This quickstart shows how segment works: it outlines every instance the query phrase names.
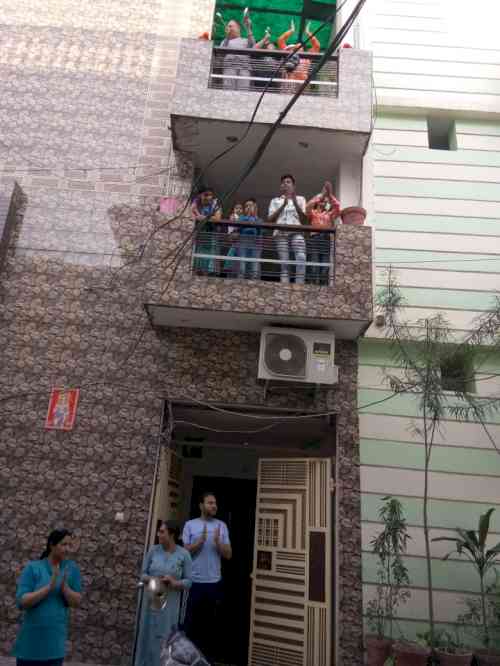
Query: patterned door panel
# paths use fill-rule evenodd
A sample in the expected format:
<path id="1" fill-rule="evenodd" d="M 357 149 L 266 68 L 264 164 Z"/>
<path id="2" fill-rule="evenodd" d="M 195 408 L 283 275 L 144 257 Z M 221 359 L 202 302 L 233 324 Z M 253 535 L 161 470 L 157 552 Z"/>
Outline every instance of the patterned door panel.
<path id="1" fill-rule="evenodd" d="M 170 449 L 163 448 L 160 453 L 160 457 L 153 516 L 152 527 L 151 544 L 154 540 L 156 535 L 157 525 L 159 520 L 175 520 L 179 518 L 180 502 L 180 494 L 182 478 L 182 459 L 175 452 Z"/>
<path id="2" fill-rule="evenodd" d="M 331 459 L 262 459 L 259 463 L 251 618 L 249 666 L 330 666 L 331 652 L 331 512 L 330 491 Z"/>

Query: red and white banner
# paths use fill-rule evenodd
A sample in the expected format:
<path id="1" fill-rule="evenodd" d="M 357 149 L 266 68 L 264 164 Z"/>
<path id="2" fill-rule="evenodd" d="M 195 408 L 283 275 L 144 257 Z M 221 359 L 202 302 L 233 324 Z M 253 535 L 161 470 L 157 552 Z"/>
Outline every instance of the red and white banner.
<path id="1" fill-rule="evenodd" d="M 70 389 L 56 388 L 52 390 L 45 424 L 45 428 L 50 429 L 55 429 L 68 431 L 73 429 L 74 424 L 76 417 L 76 413 L 80 389 Z"/>

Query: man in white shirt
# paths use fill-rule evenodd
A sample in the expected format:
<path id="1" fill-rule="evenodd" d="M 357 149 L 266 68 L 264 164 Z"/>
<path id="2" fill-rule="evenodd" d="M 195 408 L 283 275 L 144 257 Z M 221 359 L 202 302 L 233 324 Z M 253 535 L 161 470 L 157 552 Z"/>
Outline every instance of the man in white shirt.
<path id="1" fill-rule="evenodd" d="M 209 661 L 213 661 L 216 629 L 216 608 L 221 599 L 221 558 L 231 559 L 232 553 L 228 529 L 225 523 L 215 518 L 217 511 L 216 499 L 213 493 L 207 491 L 200 499 L 200 518 L 190 520 L 185 524 L 182 537 L 185 549 L 191 554 L 193 562 L 192 571 L 193 584 L 189 593 L 185 627 L 186 634 L 203 653 Z"/>
<path id="2" fill-rule="evenodd" d="M 289 174 L 281 176 L 280 196 L 272 199 L 270 203 L 267 222 L 282 225 L 308 225 L 308 220 L 306 213 L 306 202 L 304 196 L 296 196 L 295 185 L 295 178 Z M 305 278 L 306 246 L 304 236 L 300 233 L 287 232 L 282 230 L 275 230 L 274 235 L 278 254 L 281 264 L 280 278 L 282 283 L 289 283 L 289 265 L 291 251 L 295 256 L 295 283 L 304 284 Z"/>

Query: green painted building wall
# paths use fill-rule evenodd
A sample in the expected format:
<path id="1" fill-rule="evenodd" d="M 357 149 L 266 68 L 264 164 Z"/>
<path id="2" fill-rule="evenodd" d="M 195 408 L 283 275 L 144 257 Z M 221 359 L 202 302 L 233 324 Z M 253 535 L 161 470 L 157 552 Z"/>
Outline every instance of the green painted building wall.
<path id="1" fill-rule="evenodd" d="M 435 150 L 428 147 L 427 114 L 412 115 L 392 109 L 378 115 L 371 148 L 372 202 L 369 221 L 375 228 L 376 289 L 384 285 L 384 269 L 390 264 L 394 267 L 406 304 L 403 317 L 413 321 L 439 311 L 457 331 L 466 331 L 475 317 L 490 309 L 500 290 L 500 120 L 455 118 L 456 150 Z M 415 398 L 405 395 L 393 397 L 384 377 L 384 369 L 397 373 L 388 343 L 384 340 L 382 331 L 373 325 L 361 346 L 359 377 L 359 396 L 361 437 L 360 454 L 362 487 L 363 573 L 365 603 L 373 596 L 377 564 L 369 544 L 380 528 L 378 513 L 385 495 L 396 495 L 404 505 L 412 537 L 406 560 L 412 582 L 410 602 L 401 610 L 396 630 L 410 638 L 427 629 L 428 616 L 422 507 L 424 452 L 422 444 L 409 428 L 420 419 Z M 432 536 L 450 536 L 454 527 L 476 528 L 479 515 L 494 506 L 491 542 L 500 542 L 500 458 L 481 425 L 450 420 L 445 423 L 432 455 L 430 481 Z M 440 627 L 447 627 L 465 610 L 464 597 L 478 595 L 479 583 L 470 564 L 454 555 L 447 563 L 441 560 L 448 549 L 446 544 L 433 544 L 433 570 L 436 615 Z M 500 398 L 500 358 L 491 358 L 475 369 L 475 390 L 480 395 Z M 500 449 L 500 415 L 495 416 L 485 425 Z"/>

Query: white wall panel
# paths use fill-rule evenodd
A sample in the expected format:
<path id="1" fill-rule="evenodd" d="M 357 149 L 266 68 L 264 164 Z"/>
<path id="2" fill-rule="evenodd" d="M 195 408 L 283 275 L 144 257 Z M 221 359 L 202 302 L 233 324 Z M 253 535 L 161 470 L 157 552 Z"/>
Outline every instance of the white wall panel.
<path id="1" fill-rule="evenodd" d="M 413 442 L 422 441 L 409 429 L 410 421 L 407 417 L 400 417 L 360 413 L 360 431 L 362 437 L 378 439 L 389 439 L 402 442 L 407 441 Z M 451 447 L 456 446 L 492 450 L 492 445 L 483 429 L 478 427 L 476 423 L 466 423 L 454 421 L 448 421 L 443 424 L 442 431 L 436 434 L 436 444 L 444 444 Z M 500 443 L 500 425 L 488 425 L 488 430 L 495 440 Z M 463 488 L 457 497 L 461 498 Z M 498 480 L 497 483 L 497 495 L 498 493 Z"/>
<path id="2" fill-rule="evenodd" d="M 450 500 L 459 499 L 469 501 L 471 497 L 477 502 L 497 504 L 499 500 L 498 477 L 489 477 L 435 472 L 429 472 L 429 496 L 435 499 L 443 499 Z M 424 485 L 424 472 L 419 470 L 408 470 L 404 469 L 367 467 L 362 465 L 360 469 L 362 492 L 367 492 L 381 494 L 421 497 Z"/>
<path id="3" fill-rule="evenodd" d="M 410 248 L 414 250 L 425 250 L 437 252 L 460 252 L 500 255 L 500 238 L 496 237 L 478 236 L 469 235 L 465 239 L 463 235 L 416 233 L 400 231 L 389 231 L 378 229 L 376 236 L 376 244 L 378 248 Z M 496 203 L 498 209 L 500 204 Z"/>
<path id="4" fill-rule="evenodd" d="M 484 217 L 494 219 L 498 219 L 500 208 L 499 202 L 484 202 L 460 200 L 440 199 L 432 199 L 378 195 L 374 197 L 375 211 L 437 215 L 449 215 L 463 217 Z M 466 252 L 466 247 L 461 250 Z"/>
<path id="5" fill-rule="evenodd" d="M 465 270 L 461 271 L 456 271 L 432 270 L 432 268 L 412 269 L 414 268 L 401 268 L 397 270 L 397 276 L 398 282 L 401 287 L 418 287 L 433 288 L 437 289 L 441 288 L 499 292 L 500 288 L 500 273 L 496 273 L 490 274 L 469 272 Z M 381 268 L 377 268 L 376 273 L 376 284 L 386 284 L 386 279 L 384 276 L 385 269 Z M 428 242 L 432 243 L 433 235 Z M 500 261 L 498 266 L 500 270 Z"/>
<path id="6" fill-rule="evenodd" d="M 444 179 L 456 181 L 479 182 L 489 182 L 498 183 L 500 188 L 500 167 L 480 166 L 473 166 L 458 164 L 446 164 L 443 168 L 443 164 L 413 163 L 393 161 L 375 160 L 374 171 L 376 176 L 407 178 Z M 457 153 L 457 159 L 461 158 Z M 500 221 L 499 223 L 499 234 L 500 232 Z"/>

